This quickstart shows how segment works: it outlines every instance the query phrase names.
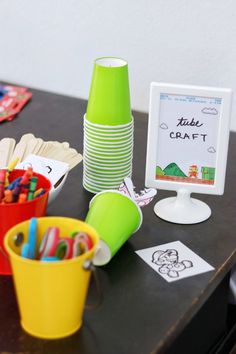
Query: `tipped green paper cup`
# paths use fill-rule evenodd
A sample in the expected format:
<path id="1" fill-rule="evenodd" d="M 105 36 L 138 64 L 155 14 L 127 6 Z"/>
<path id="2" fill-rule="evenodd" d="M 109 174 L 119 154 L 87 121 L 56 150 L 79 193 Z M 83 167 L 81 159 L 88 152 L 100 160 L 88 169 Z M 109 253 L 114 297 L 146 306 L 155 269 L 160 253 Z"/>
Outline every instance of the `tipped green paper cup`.
<path id="1" fill-rule="evenodd" d="M 111 125 L 113 126 L 126 124 L 132 121 L 130 102 L 129 82 L 128 75 L 128 65 L 126 61 L 120 58 L 106 57 L 95 59 L 93 74 L 86 115 L 86 119 L 92 123 L 104 125 Z"/>
<path id="2" fill-rule="evenodd" d="M 93 197 L 90 203 L 89 211 L 86 217 L 86 221 L 89 225 L 93 226 L 100 236 L 100 244 L 93 260 L 95 265 L 103 265 L 107 264 L 120 248 L 129 238 L 131 235 L 139 229 L 142 223 L 142 212 L 138 205 L 130 198 L 117 191 L 108 190 L 100 193 Z"/>

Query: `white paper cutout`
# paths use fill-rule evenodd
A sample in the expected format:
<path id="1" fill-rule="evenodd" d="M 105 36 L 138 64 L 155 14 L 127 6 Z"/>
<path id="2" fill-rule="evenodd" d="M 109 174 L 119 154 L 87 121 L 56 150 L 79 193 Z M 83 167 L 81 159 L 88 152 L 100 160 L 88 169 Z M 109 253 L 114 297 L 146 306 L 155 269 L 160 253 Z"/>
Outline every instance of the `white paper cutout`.
<path id="1" fill-rule="evenodd" d="M 31 154 L 30 153 L 25 160 L 17 165 L 16 168 L 21 169 L 26 169 L 30 166 L 32 166 L 34 171 L 43 175 L 48 178 L 51 182 L 53 186 L 58 182 L 60 178 L 66 174 L 69 170 L 69 165 L 63 162 L 56 160 L 46 158 L 41 156 Z"/>
<path id="2" fill-rule="evenodd" d="M 132 181 L 129 177 L 125 177 L 127 178 L 124 178 L 124 181 L 120 186 L 118 190 L 125 195 L 128 196 L 134 200 L 140 207 L 147 206 L 153 199 L 157 192 L 155 189 L 151 188 L 144 188 L 146 189 L 140 191 L 140 194 L 139 194 L 135 192 L 135 188 Z"/>
<path id="3" fill-rule="evenodd" d="M 154 270 L 160 275 L 168 282 L 172 282 L 181 279 L 199 274 L 214 270 L 214 268 L 191 250 L 187 247 L 180 241 L 176 241 L 161 245 L 140 250 L 134 252 L 139 256 Z"/>

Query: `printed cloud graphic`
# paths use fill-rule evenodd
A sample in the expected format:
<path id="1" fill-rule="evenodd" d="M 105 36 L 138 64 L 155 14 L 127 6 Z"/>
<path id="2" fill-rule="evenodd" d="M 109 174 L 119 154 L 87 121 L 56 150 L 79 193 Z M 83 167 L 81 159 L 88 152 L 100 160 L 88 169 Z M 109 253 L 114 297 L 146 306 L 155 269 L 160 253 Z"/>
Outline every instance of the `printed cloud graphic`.
<path id="1" fill-rule="evenodd" d="M 214 147 L 212 146 L 211 146 L 206 150 L 210 153 L 215 153 L 216 151 Z"/>
<path id="2" fill-rule="evenodd" d="M 218 113 L 218 112 L 215 108 L 205 107 L 200 111 L 205 114 L 217 115 Z"/>
<path id="3" fill-rule="evenodd" d="M 168 129 L 168 128 L 167 124 L 163 123 L 160 125 L 161 130 L 162 129 Z"/>

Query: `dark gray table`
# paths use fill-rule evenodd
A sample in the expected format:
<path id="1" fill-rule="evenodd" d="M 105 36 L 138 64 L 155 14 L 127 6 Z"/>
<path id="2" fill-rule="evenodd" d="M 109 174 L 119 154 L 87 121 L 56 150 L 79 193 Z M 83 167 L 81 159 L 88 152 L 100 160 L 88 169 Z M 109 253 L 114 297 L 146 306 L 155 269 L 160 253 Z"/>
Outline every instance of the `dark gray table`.
<path id="1" fill-rule="evenodd" d="M 192 343 L 199 354 L 209 350 L 209 345 L 213 345 L 224 332 L 228 285 L 227 275 L 236 259 L 236 163 L 236 134 L 231 134 L 225 192 L 224 196 L 216 196 L 198 195 L 198 198 L 208 203 L 212 209 L 212 217 L 206 222 L 190 226 L 177 225 L 165 222 L 156 217 L 153 211 L 153 203 L 144 209 L 144 222 L 142 227 L 123 247 L 108 266 L 99 269 L 105 299 L 99 309 L 92 311 L 85 311 L 83 328 L 77 333 L 66 339 L 54 341 L 43 341 L 29 336 L 20 328 L 19 317 L 11 277 L 0 277 L 0 353 L 47 354 L 45 353 L 70 354 L 76 353 L 117 354 L 178 353 L 177 349 L 185 344 L 186 350 L 181 353 L 194 353 L 190 350 Z M 31 132 L 46 140 L 70 141 L 71 146 L 82 152 L 82 121 L 87 102 L 77 99 L 33 90 L 33 99 L 13 122 L 0 124 L 0 138 L 7 137 L 20 138 L 23 133 Z M 133 251 L 177 240 L 179 240 L 216 268 L 214 271 L 168 284 L 140 259 Z M 85 191 L 82 186 L 82 163 L 70 173 L 64 188 L 55 203 L 48 208 L 48 215 L 61 215 L 84 219 L 86 215 L 92 194 Z M 135 141 L 133 177 L 137 189 L 144 186 L 146 144 L 147 130 L 147 115 L 134 112 L 135 122 Z M 174 194 L 170 192 L 159 191 L 156 200 Z M 94 287 L 92 283 L 89 293 L 90 300 L 95 300 Z M 208 316 L 214 310 L 214 319 Z M 206 335 L 209 343 L 204 339 Z"/>

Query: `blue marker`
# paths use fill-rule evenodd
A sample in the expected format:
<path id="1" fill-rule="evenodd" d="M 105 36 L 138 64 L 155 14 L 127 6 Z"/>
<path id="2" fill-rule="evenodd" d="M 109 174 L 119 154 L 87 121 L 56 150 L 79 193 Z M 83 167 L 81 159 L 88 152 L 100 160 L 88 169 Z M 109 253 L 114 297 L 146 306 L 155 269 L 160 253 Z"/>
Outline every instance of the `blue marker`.
<path id="1" fill-rule="evenodd" d="M 31 218 L 29 226 L 28 239 L 28 243 L 25 243 L 22 247 L 21 252 L 21 256 L 25 258 L 34 259 L 35 259 L 36 242 L 37 238 L 37 218 Z"/>
<path id="2" fill-rule="evenodd" d="M 15 179 L 12 183 L 8 185 L 7 189 L 12 190 L 13 190 L 20 181 L 21 179 L 21 177 L 19 177 Z"/>

